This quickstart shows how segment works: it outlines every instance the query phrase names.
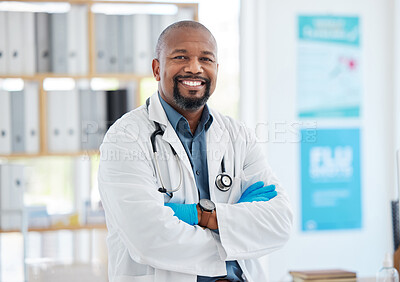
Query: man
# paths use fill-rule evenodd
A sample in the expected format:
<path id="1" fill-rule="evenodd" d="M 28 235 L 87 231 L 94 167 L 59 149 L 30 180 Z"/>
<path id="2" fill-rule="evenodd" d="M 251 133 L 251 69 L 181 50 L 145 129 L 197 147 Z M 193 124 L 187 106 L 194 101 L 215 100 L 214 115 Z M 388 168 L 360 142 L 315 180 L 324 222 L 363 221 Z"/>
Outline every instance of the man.
<path id="1" fill-rule="evenodd" d="M 156 48 L 156 57 L 152 63 L 154 77 L 159 82 L 158 91 L 141 107 L 126 114 L 110 128 L 101 147 L 101 158 L 99 170 L 99 188 L 106 216 L 108 230 L 109 268 L 110 282 L 145 281 L 267 281 L 266 255 L 282 246 L 288 239 L 292 224 L 292 215 L 286 194 L 271 171 L 254 137 L 243 125 L 208 108 L 206 104 L 208 98 L 215 90 L 218 66 L 216 41 L 208 29 L 199 23 L 192 21 L 181 21 L 168 26 L 160 36 Z"/>

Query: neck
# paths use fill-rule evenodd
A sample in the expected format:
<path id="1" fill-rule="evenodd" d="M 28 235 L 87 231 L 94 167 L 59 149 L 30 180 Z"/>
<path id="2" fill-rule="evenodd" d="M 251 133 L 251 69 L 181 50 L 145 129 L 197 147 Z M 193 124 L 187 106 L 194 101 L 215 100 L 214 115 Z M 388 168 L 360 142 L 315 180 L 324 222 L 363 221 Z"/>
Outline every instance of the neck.
<path id="1" fill-rule="evenodd" d="M 180 114 L 186 118 L 189 124 L 192 134 L 194 134 L 200 121 L 204 107 L 203 105 L 203 107 L 195 111 L 187 111 L 180 109 L 176 109 Z"/>

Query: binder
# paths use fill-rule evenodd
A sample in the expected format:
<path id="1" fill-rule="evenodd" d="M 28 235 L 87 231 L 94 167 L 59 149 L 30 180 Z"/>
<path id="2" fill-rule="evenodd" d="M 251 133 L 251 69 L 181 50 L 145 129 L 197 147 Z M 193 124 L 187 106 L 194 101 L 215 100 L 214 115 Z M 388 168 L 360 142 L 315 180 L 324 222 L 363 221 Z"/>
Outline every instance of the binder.
<path id="1" fill-rule="evenodd" d="M 24 206 L 23 202 L 24 180 L 24 166 L 17 164 L 2 164 L 0 167 L 0 229 L 5 230 L 17 230 L 21 229 L 22 225 L 22 210 Z"/>
<path id="2" fill-rule="evenodd" d="M 150 15 L 151 21 L 151 47 L 153 52 L 152 54 L 154 58 L 155 56 L 155 50 L 159 35 L 160 35 L 163 30 L 162 21 L 162 17 L 165 17 L 162 15 Z"/>
<path id="3" fill-rule="evenodd" d="M 53 73 L 64 74 L 68 73 L 67 58 L 67 52 L 68 48 L 67 39 L 68 34 L 67 19 L 67 13 L 55 13 L 51 15 L 50 20 L 51 40 L 51 69 Z"/>
<path id="4" fill-rule="evenodd" d="M 25 123 L 24 125 L 25 114 L 24 95 L 23 91 L 12 91 L 11 94 L 11 126 L 12 148 L 12 153 L 23 153 L 25 150 Z"/>
<path id="5" fill-rule="evenodd" d="M 50 52 L 50 14 L 46 13 L 35 13 L 35 24 L 36 56 L 36 69 L 38 73 L 47 73 L 51 71 L 51 67 L 50 60 L 51 56 Z"/>
<path id="6" fill-rule="evenodd" d="M 152 58 L 152 47 L 150 46 L 151 42 L 151 32 L 150 15 L 141 14 L 137 14 L 133 16 L 134 36 L 134 70 L 136 74 L 146 75 L 151 74 L 152 70 L 151 68 Z"/>
<path id="7" fill-rule="evenodd" d="M 0 155 L 6 155 L 11 154 L 12 150 L 11 143 L 11 107 L 10 94 L 9 92 L 4 90 L 0 90 Z"/>
<path id="8" fill-rule="evenodd" d="M 6 62 L 7 54 L 7 12 L 3 11 L 0 11 L 0 75 L 4 75 L 7 74 L 7 60 Z"/>
<path id="9" fill-rule="evenodd" d="M 23 42 L 22 55 L 23 59 L 23 63 L 22 70 L 23 74 L 28 75 L 34 75 L 36 71 L 36 57 L 35 59 L 36 54 L 35 33 L 35 17 L 33 12 L 22 12 Z"/>
<path id="10" fill-rule="evenodd" d="M 133 73 L 134 70 L 133 65 L 133 25 L 132 23 L 133 19 L 132 15 L 122 15 L 118 17 L 119 25 L 119 37 L 118 44 L 119 48 L 118 53 L 119 53 L 118 60 L 118 71 L 121 73 Z"/>
<path id="11" fill-rule="evenodd" d="M 88 44 L 87 13 L 86 6 L 76 5 L 72 5 L 70 10 L 67 16 L 67 33 L 68 31 L 67 40 L 68 52 L 67 66 L 69 74 L 74 74 L 83 75 L 88 73 Z"/>
<path id="12" fill-rule="evenodd" d="M 105 134 L 107 130 L 107 107 L 106 92 L 104 91 L 95 91 L 93 96 L 95 97 L 95 101 L 96 101 L 94 109 L 94 116 L 98 126 L 96 137 L 94 140 L 94 144 L 92 145 L 92 149 L 94 149 L 98 150 L 104 138 Z"/>
<path id="13" fill-rule="evenodd" d="M 23 60 L 22 56 L 23 52 L 23 36 L 24 36 L 23 32 L 22 23 L 23 23 L 22 18 L 22 12 L 7 12 L 7 39 L 8 45 L 7 49 L 8 53 L 7 58 L 7 74 L 18 75 L 22 74 L 23 70 Z"/>
<path id="14" fill-rule="evenodd" d="M 161 18 L 161 30 L 163 30 L 173 23 L 177 21 L 177 16 L 175 15 L 162 15 Z"/>
<path id="15" fill-rule="evenodd" d="M 0 229 L 4 230 L 8 230 L 11 229 L 10 226 L 11 222 L 10 215 L 7 211 L 9 211 L 11 207 L 10 206 L 10 179 L 11 175 L 9 166 L 5 164 L 1 164 L 0 167 Z"/>
<path id="16" fill-rule="evenodd" d="M 119 37 L 118 24 L 118 15 L 107 15 L 107 20 L 106 35 L 107 39 L 106 44 L 106 54 L 108 55 L 107 60 L 107 65 L 106 69 L 107 73 L 117 73 L 118 71 L 118 41 Z"/>
<path id="17" fill-rule="evenodd" d="M 64 115 L 66 114 L 64 102 L 64 96 L 70 93 L 67 91 L 49 91 L 47 94 L 47 103 L 48 107 L 47 110 L 48 114 L 47 123 L 48 121 L 47 127 L 48 131 L 47 132 L 48 148 L 49 152 L 64 152 L 64 145 L 66 141 L 62 133 L 62 129 L 64 125 Z"/>
<path id="18" fill-rule="evenodd" d="M 80 146 L 79 117 L 79 110 L 78 94 L 76 90 L 70 91 L 48 91 L 48 114 L 49 112 L 48 121 L 48 148 L 50 152 L 75 152 L 79 150 Z"/>
<path id="19" fill-rule="evenodd" d="M 95 14 L 95 39 L 96 61 L 96 69 L 97 73 L 106 73 L 107 71 L 107 57 L 108 57 L 106 48 L 107 40 L 106 28 L 107 26 L 107 16 L 104 14 L 97 13 L 99 14 Z"/>
<path id="20" fill-rule="evenodd" d="M 86 5 L 79 5 L 77 14 L 78 27 L 79 27 L 77 32 L 78 42 L 78 51 L 79 49 L 78 58 L 79 63 L 78 68 L 78 74 L 83 75 L 88 74 L 89 70 L 89 57 L 88 48 L 89 50 L 88 43 L 89 38 L 88 25 L 88 11 Z"/>
<path id="21" fill-rule="evenodd" d="M 122 90 L 108 91 L 106 92 L 107 100 L 107 126 L 108 128 L 118 119 L 124 114 L 127 112 L 127 91 L 124 89 L 120 89 Z"/>
<path id="22" fill-rule="evenodd" d="M 66 39 L 67 47 L 67 72 L 65 73 L 72 74 L 77 74 L 79 66 L 80 61 L 79 60 L 79 40 L 82 38 L 78 38 L 78 31 L 81 26 L 79 26 L 78 17 L 78 6 L 72 4 L 70 10 L 67 14 L 67 41 Z"/>
<path id="23" fill-rule="evenodd" d="M 24 124 L 25 122 L 24 130 L 25 128 L 25 152 L 29 154 L 34 154 L 39 152 L 40 143 L 39 140 L 40 133 L 39 130 L 39 94 L 38 83 L 34 82 L 27 82 L 26 80 L 24 90 L 24 102 L 25 108 L 24 113 L 25 119 Z"/>
<path id="24" fill-rule="evenodd" d="M 95 120 L 93 114 L 93 110 L 94 112 L 96 106 L 93 102 L 92 96 L 95 97 L 92 92 L 88 89 L 83 89 L 79 91 L 80 105 L 80 118 L 81 140 L 81 150 L 92 150 L 91 145 L 93 137 L 97 130 Z"/>
<path id="25" fill-rule="evenodd" d="M 80 141 L 79 118 L 80 120 L 79 113 L 79 99 L 78 92 L 76 89 L 69 91 L 68 95 L 64 95 L 64 125 L 62 129 L 65 137 L 65 152 L 75 152 L 79 151 L 80 147 Z"/>
<path id="26" fill-rule="evenodd" d="M 10 204 L 10 208 L 23 211 L 22 210 L 24 206 L 23 199 L 24 188 L 25 184 L 24 173 L 24 166 L 19 164 L 7 164 L 10 168 L 11 175 L 10 188 L 10 199 L 9 197 Z M 12 221 L 16 223 L 16 226 L 13 228 L 18 228 L 21 224 L 21 215 L 14 215 L 14 220 Z"/>

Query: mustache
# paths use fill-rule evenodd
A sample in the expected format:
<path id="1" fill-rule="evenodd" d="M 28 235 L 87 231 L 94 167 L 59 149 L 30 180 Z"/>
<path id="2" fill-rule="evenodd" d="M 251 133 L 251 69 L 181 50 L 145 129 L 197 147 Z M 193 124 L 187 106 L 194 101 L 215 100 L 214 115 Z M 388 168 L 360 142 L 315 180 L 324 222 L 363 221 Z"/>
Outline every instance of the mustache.
<path id="1" fill-rule="evenodd" d="M 199 76 L 189 75 L 184 75 L 186 76 L 180 75 L 178 75 L 174 77 L 174 80 L 177 84 L 178 80 L 183 79 L 187 79 L 202 80 L 204 83 L 209 84 L 210 84 L 211 80 L 210 79 Z"/>

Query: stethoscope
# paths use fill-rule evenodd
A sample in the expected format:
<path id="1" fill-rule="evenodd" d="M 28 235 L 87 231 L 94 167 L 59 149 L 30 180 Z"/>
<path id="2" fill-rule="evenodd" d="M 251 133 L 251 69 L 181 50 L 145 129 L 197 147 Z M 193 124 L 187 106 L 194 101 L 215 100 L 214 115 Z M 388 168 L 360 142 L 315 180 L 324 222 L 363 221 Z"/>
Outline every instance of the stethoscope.
<path id="1" fill-rule="evenodd" d="M 152 147 L 156 168 L 156 172 L 160 180 L 161 186 L 158 191 L 166 194 L 172 198 L 174 192 L 177 192 L 182 186 L 183 178 L 183 174 L 182 165 L 176 152 L 170 143 L 169 143 L 172 152 L 175 158 L 178 163 L 180 173 L 180 177 L 179 184 L 175 188 L 169 189 L 166 188 L 163 182 L 158 162 L 158 154 L 156 144 L 156 139 L 157 135 L 163 135 L 164 131 L 162 130 L 160 125 L 158 122 L 154 121 L 156 127 L 155 131 L 151 134 L 150 139 Z M 225 166 L 224 158 L 222 158 L 221 165 L 221 173 L 216 176 L 215 183 L 216 187 L 221 191 L 225 192 L 229 191 L 232 186 L 233 182 L 232 178 L 226 173 Z M 148 108 L 150 101 L 149 98 L 146 102 L 147 108 Z"/>

